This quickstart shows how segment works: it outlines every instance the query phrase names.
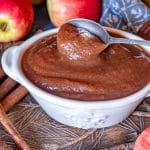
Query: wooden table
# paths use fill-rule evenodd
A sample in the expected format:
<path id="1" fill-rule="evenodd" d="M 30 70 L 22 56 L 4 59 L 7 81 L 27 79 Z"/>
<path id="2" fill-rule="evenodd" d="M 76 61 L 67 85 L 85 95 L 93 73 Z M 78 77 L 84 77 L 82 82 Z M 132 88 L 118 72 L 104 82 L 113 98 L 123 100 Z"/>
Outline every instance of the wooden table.
<path id="1" fill-rule="evenodd" d="M 102 129 L 95 129 L 85 130 L 69 127 L 59 123 L 47 116 L 31 96 L 28 94 L 23 100 L 12 109 L 8 114 L 11 119 L 18 130 L 33 150 L 55 150 L 59 149 L 68 150 L 79 150 L 77 149 L 86 150 L 132 150 L 134 142 L 141 131 L 150 124 L 150 118 L 145 116 L 145 114 L 143 118 L 140 112 L 146 111 L 148 115 L 150 111 L 150 98 L 145 99 L 141 105 L 137 108 L 138 112 L 137 111 L 126 120 L 121 123 L 111 127 Z M 36 30 L 41 29 L 45 30 L 49 28 L 55 28 L 50 22 L 47 12 L 45 4 L 42 5 L 35 7 L 35 20 L 34 25 L 29 35 L 24 39 L 26 39 L 34 34 Z M 0 125 L 0 136 L 7 144 L 16 149 L 15 145 L 10 137 L 6 131 Z M 12 43 L 9 45 L 1 45 L 1 50 L 16 43 Z"/>

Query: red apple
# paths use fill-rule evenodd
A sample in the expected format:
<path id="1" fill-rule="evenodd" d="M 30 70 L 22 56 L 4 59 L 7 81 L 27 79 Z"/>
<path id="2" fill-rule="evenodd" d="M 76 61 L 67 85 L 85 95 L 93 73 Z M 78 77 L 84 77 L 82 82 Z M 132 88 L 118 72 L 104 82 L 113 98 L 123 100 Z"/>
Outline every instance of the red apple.
<path id="1" fill-rule="evenodd" d="M 43 3 L 45 1 L 43 0 L 31 0 L 32 4 L 35 5 L 39 5 Z"/>
<path id="2" fill-rule="evenodd" d="M 29 0 L 0 0 L 0 42 L 5 42 L 16 41 L 24 37 L 30 30 L 32 26 L 34 18 L 34 12 L 31 1 Z"/>
<path id="3" fill-rule="evenodd" d="M 66 22 L 67 21 L 74 18 L 84 18 L 96 21 L 98 22 L 100 20 L 101 12 L 101 6 L 102 0 L 47 0 L 47 6 L 49 14 L 51 20 L 54 25 L 59 26 Z"/>
<path id="4" fill-rule="evenodd" d="M 146 128 L 139 136 L 136 141 L 134 146 L 134 150 L 150 150 L 150 127 L 148 128 Z"/>

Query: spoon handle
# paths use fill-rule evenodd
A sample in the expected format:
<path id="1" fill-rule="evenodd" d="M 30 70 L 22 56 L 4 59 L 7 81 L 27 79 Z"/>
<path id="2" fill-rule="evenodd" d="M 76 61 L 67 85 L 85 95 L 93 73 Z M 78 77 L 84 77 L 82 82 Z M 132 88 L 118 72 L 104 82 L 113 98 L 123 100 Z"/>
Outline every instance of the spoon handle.
<path id="1" fill-rule="evenodd" d="M 135 44 L 140 45 L 150 46 L 150 41 L 142 40 L 138 40 L 123 38 L 117 38 L 111 37 L 109 41 L 109 44 L 118 43 L 130 44 L 134 44 L 135 46 Z"/>

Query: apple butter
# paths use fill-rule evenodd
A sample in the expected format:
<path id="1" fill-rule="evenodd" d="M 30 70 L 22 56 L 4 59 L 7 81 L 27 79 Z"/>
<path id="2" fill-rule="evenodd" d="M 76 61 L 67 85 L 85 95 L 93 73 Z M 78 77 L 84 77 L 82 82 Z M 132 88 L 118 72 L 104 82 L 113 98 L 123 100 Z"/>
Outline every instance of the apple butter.
<path id="1" fill-rule="evenodd" d="M 94 101 L 114 99 L 123 97 L 131 94 L 139 90 L 143 87 L 150 82 L 150 56 L 140 46 L 121 44 L 113 44 L 109 46 L 103 51 L 101 53 L 101 50 L 105 45 L 100 39 L 91 33 L 86 30 L 74 26 L 69 24 L 64 24 L 60 29 L 57 34 L 47 36 L 39 40 L 33 44 L 27 49 L 23 55 L 21 63 L 22 68 L 23 72 L 28 79 L 37 86 L 42 89 L 50 93 L 63 97 L 70 99 L 74 99 L 88 101 Z M 114 36 L 121 37 L 121 36 L 114 33 L 109 33 Z"/>

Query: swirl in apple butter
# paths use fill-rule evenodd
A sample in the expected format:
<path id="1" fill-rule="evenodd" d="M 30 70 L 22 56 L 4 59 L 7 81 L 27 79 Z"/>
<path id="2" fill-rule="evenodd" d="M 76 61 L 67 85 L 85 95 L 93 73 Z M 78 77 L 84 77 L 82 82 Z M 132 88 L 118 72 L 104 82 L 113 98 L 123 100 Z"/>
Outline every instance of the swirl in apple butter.
<path id="1" fill-rule="evenodd" d="M 61 28 L 57 34 L 47 36 L 39 40 L 29 47 L 25 52 L 22 58 L 22 69 L 26 77 L 33 83 L 37 86 L 46 91 L 53 94 L 63 97 L 73 99 L 89 101 L 93 101 L 113 99 L 120 98 L 131 94 L 139 90 L 143 87 L 150 82 L 150 57 L 142 48 L 138 46 L 119 44 L 113 44 L 109 46 L 103 51 L 101 53 L 101 50 L 105 45 L 99 38 L 85 30 L 74 26 L 69 24 L 64 24 Z M 114 36 L 118 36 L 120 35 L 111 34 Z"/>

